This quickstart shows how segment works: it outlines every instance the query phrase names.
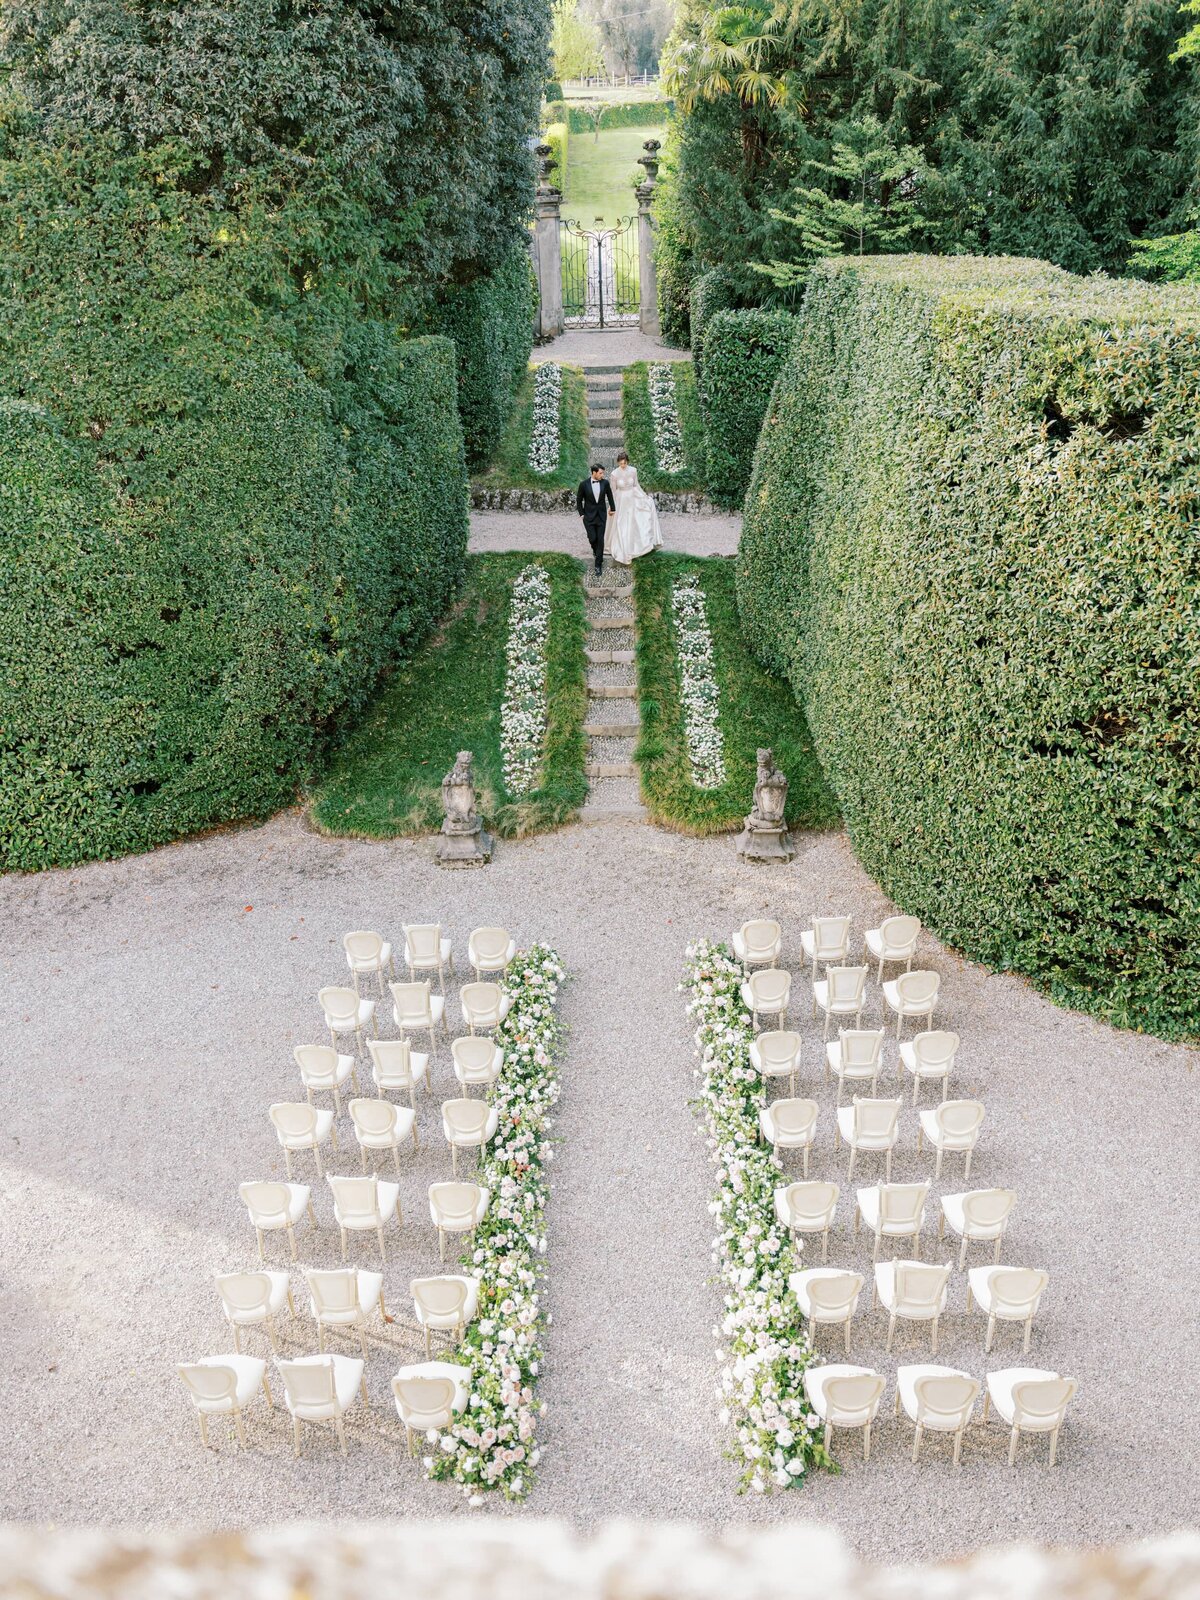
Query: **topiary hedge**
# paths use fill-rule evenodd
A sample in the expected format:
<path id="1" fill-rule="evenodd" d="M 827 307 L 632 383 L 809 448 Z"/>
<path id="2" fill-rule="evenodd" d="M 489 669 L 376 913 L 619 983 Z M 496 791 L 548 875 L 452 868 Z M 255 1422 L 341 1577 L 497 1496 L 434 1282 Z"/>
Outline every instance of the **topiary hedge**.
<path id="1" fill-rule="evenodd" d="M 790 675 L 861 860 L 898 902 L 972 957 L 1028 974 L 1061 1001 L 1174 1038 L 1200 1035 L 1200 564 L 1194 464 L 1200 455 L 1200 292 L 1073 276 L 1033 261 L 886 257 L 817 267 L 760 438 L 739 556 L 738 599 L 747 638 L 763 662 Z"/>
<path id="2" fill-rule="evenodd" d="M 674 100 L 611 103 L 604 106 L 599 126 L 602 132 L 624 127 L 645 128 L 662 128 L 674 112 Z M 567 102 L 566 107 L 571 133 L 595 132 L 594 118 L 578 107 Z"/>
<path id="3" fill-rule="evenodd" d="M 546 102 L 562 101 L 564 97 L 561 83 L 554 80 L 548 80 L 543 84 L 542 97 Z"/>
<path id="4" fill-rule="evenodd" d="M 716 312 L 707 323 L 703 339 L 703 384 L 700 397 L 706 428 L 706 476 L 709 496 L 719 505 L 740 506 L 749 483 L 757 439 L 776 378 L 786 356 L 795 327 L 795 318 L 789 311 L 764 309 Z"/>
<path id="5" fill-rule="evenodd" d="M 546 127 L 543 132 L 543 141 L 550 146 L 552 166 L 551 181 L 561 190 L 565 184 L 569 146 L 569 127 L 565 121 L 558 121 Z"/>
<path id="6" fill-rule="evenodd" d="M 696 366 L 698 382 L 702 384 L 703 341 L 709 319 L 720 311 L 737 308 L 739 296 L 731 278 L 720 269 L 711 269 L 693 278 L 688 295 L 690 334 L 693 362 Z"/>
<path id="7" fill-rule="evenodd" d="M 516 386 L 524 373 L 532 347 L 537 290 L 527 249 L 513 250 L 496 272 L 449 291 L 432 317 L 435 330 L 453 337 L 458 355 L 458 396 L 468 462 L 473 468 L 485 465 L 495 452 L 508 418 Z"/>

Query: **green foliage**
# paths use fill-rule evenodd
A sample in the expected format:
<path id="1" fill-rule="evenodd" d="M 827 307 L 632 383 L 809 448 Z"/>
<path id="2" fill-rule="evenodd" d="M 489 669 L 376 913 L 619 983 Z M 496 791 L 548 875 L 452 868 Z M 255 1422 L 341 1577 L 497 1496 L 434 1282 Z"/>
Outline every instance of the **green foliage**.
<path id="1" fill-rule="evenodd" d="M 479 812 L 488 828 L 503 837 L 517 837 L 552 828 L 570 819 L 586 799 L 584 722 L 587 703 L 584 648 L 586 621 L 579 563 L 567 556 L 508 553 L 467 557 L 467 580 L 457 603 L 429 644 L 385 683 L 370 710 L 335 755 L 313 798 L 312 815 L 319 827 L 330 833 L 386 839 L 436 831 L 442 820 L 440 784 L 460 748 L 474 751 Z M 511 590 L 517 576 L 534 558 L 549 570 L 552 587 L 547 656 L 548 726 L 542 786 L 518 801 L 504 791 L 499 714 L 504 693 Z"/>
<path id="2" fill-rule="evenodd" d="M 792 827 L 816 828 L 836 825 L 837 808 L 818 764 L 804 718 L 786 682 L 763 670 L 745 647 L 736 603 L 734 563 L 724 558 L 699 559 L 658 551 L 639 560 L 633 568 L 638 637 L 637 667 L 641 728 L 636 754 L 640 769 L 642 796 L 654 820 L 684 833 L 706 835 L 739 829 L 752 805 L 759 746 L 769 745 L 790 781 L 786 819 Z M 727 778 L 717 790 L 702 790 L 693 784 L 680 697 L 671 597 L 676 580 L 693 572 L 700 575 L 714 651 L 714 669 L 721 696 L 720 726 L 723 736 Z"/>
<path id="3" fill-rule="evenodd" d="M 558 121 L 545 127 L 543 131 L 543 142 L 550 146 L 552 166 L 551 171 L 551 181 L 561 190 L 565 183 L 568 167 L 569 145 L 569 124 L 564 121 Z"/>
<path id="4" fill-rule="evenodd" d="M 701 399 L 706 431 L 706 466 L 708 494 L 721 506 L 740 506 L 750 481 L 755 447 L 774 383 L 787 354 L 795 328 L 795 316 L 783 310 L 759 309 L 717 312 L 708 322 L 704 338 L 704 361 Z"/>
<path id="5" fill-rule="evenodd" d="M 692 279 L 689 297 L 689 321 L 693 359 L 699 383 L 703 380 L 703 360 L 705 337 L 709 320 L 719 312 L 740 306 L 741 300 L 733 277 L 721 269 L 714 268 Z"/>
<path id="6" fill-rule="evenodd" d="M 648 388 L 648 362 L 637 362 L 627 367 L 623 378 L 622 417 L 625 446 L 638 469 L 641 486 L 651 492 L 699 489 L 704 484 L 705 438 L 694 370 L 690 361 L 672 362 L 685 461 L 684 467 L 676 473 L 665 473 L 657 464 L 654 427 Z"/>
<path id="7" fill-rule="evenodd" d="M 458 355 L 459 404 L 469 464 L 473 467 L 487 463 L 496 451 L 511 411 L 514 393 L 527 364 L 533 341 L 533 327 L 536 310 L 536 287 L 527 246 L 519 246 L 488 278 L 477 278 L 448 292 L 430 319 L 438 331 L 453 337 Z"/>
<path id="8" fill-rule="evenodd" d="M 542 98 L 546 103 L 562 102 L 564 97 L 561 83 L 554 80 L 548 80 L 544 85 L 542 91 Z"/>
<path id="9" fill-rule="evenodd" d="M 1189 289 L 1071 277 L 1040 262 L 899 257 L 818 268 L 759 441 L 738 562 L 738 599 L 747 641 L 762 662 L 792 679 L 861 861 L 894 899 L 971 957 L 1028 974 L 1059 1000 L 1172 1038 L 1200 1035 L 1200 702 L 1195 691 L 1200 645 L 1200 548 L 1195 535 L 1192 462 L 1200 445 L 1195 379 L 1200 348 L 1200 295 Z"/>
<path id="10" fill-rule="evenodd" d="M 1129 264 L 1130 271 L 1149 280 L 1166 282 L 1181 281 L 1200 282 L 1200 229 L 1193 228 L 1183 232 L 1134 241 Z"/>
<path id="11" fill-rule="evenodd" d="M 577 79 L 603 73 L 604 65 L 601 34 L 594 18 L 580 6 L 579 0 L 551 0 L 550 8 L 551 20 L 550 51 L 555 79 L 560 81 Z"/>
<path id="12" fill-rule="evenodd" d="M 488 489 L 521 488 L 574 489 L 587 474 L 589 465 L 586 381 L 581 367 L 563 364 L 563 385 L 560 406 L 560 454 L 558 470 L 545 476 L 534 472 L 529 463 L 532 428 L 535 365 L 531 364 L 518 387 L 511 415 L 495 457 L 489 468 L 475 477 L 474 482 Z"/>
<path id="13" fill-rule="evenodd" d="M 673 102 L 660 100 L 610 103 L 597 102 L 591 109 L 571 102 L 566 107 L 571 132 L 579 133 L 628 127 L 656 130 L 667 124 L 673 110 Z"/>
<path id="14" fill-rule="evenodd" d="M 677 125 L 673 122 L 665 131 L 652 207 L 655 232 L 655 261 L 660 325 L 663 338 L 668 344 L 682 348 L 688 346 L 690 334 L 689 296 L 695 269 L 691 246 L 680 210 L 676 155 L 678 140 Z"/>

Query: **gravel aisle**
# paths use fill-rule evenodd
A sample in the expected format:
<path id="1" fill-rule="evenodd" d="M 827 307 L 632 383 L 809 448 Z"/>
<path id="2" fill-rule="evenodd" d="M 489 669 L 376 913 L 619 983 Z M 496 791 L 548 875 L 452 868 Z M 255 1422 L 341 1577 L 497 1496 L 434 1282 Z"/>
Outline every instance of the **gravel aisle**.
<path id="1" fill-rule="evenodd" d="M 1196 1056 L 1059 1011 L 1011 978 L 990 976 L 927 941 L 926 958 L 944 974 L 944 1023 L 964 1034 L 962 1093 L 978 1087 L 989 1113 L 972 1180 L 1018 1190 L 1011 1252 L 1053 1274 L 1030 1360 L 1074 1373 L 1082 1386 L 1052 1473 L 1038 1445 L 1009 1473 L 1002 1430 L 970 1437 L 957 1475 L 936 1442 L 918 1470 L 907 1465 L 912 1432 L 881 1419 L 865 1470 L 850 1439 L 838 1442 L 845 1473 L 768 1500 L 736 1499 L 715 1418 L 708 1162 L 686 1103 L 693 1087 L 690 1038 L 676 986 L 685 942 L 769 909 L 781 915 L 794 953 L 801 921 L 817 909 L 850 911 L 859 931 L 887 908 L 838 834 L 805 839 L 793 865 L 771 873 L 738 865 L 730 840 L 691 841 L 644 826 L 580 828 L 499 849 L 482 874 L 438 873 L 428 845 L 321 840 L 290 816 L 125 861 L 0 883 L 4 928 L 5 1291 L 0 1308 L 7 1406 L 0 1503 L 10 1518 L 146 1525 L 458 1514 L 466 1504 L 452 1488 L 428 1484 L 405 1455 L 386 1380 L 415 1351 L 407 1279 L 437 1262 L 424 1191 L 450 1168 L 436 1109 L 450 1079 L 445 1055 L 421 1119 L 422 1152 L 403 1158 L 404 1232 L 389 1257 L 385 1287 L 397 1323 L 372 1337 L 370 1418 L 350 1413 L 348 1461 L 315 1429 L 296 1464 L 283 1415 L 250 1413 L 250 1453 L 203 1452 L 172 1363 L 231 1347 L 210 1280 L 215 1271 L 256 1261 L 236 1182 L 283 1169 L 265 1113 L 271 1099 L 298 1097 L 292 1045 L 320 1037 L 315 989 L 342 976 L 341 932 L 442 916 L 461 955 L 471 925 L 504 921 L 522 942 L 547 937 L 576 976 L 562 1003 L 571 1026 L 551 1209 L 546 1461 L 528 1512 L 589 1522 L 608 1516 L 688 1516 L 710 1523 L 814 1519 L 834 1522 L 871 1559 L 943 1556 L 1017 1537 L 1086 1545 L 1171 1529 L 1193 1519 L 1200 1452 L 1200 1348 L 1191 1336 L 1200 1289 L 1194 1219 Z M 1020 1362 L 1018 1336 L 1005 1332 L 985 1364 L 980 1318 L 946 1317 L 942 1360 L 978 1371 Z M 929 1350 L 917 1330 L 901 1330 L 888 1358 L 882 1318 L 858 1324 L 853 1355 L 888 1372 Z M 302 1261 L 333 1264 L 338 1251 L 324 1186 L 313 1181 L 320 1235 L 300 1234 Z M 833 1156 L 824 1089 L 822 1140 L 813 1173 L 845 1181 L 845 1156 Z M 910 1113 L 895 1176 L 919 1171 Z M 316 1346 L 307 1317 L 285 1329 L 293 1353 Z M 840 1225 L 830 1258 L 868 1263 Z M 939 1193 L 962 1185 L 952 1161 Z"/>
<path id="2" fill-rule="evenodd" d="M 518 513 L 473 510 L 470 515 L 470 553 L 519 550 L 560 552 L 583 559 L 588 550 L 580 518 L 569 512 Z M 741 525 L 741 514 L 661 513 L 660 520 L 665 550 L 699 556 L 733 556 L 737 551 Z"/>

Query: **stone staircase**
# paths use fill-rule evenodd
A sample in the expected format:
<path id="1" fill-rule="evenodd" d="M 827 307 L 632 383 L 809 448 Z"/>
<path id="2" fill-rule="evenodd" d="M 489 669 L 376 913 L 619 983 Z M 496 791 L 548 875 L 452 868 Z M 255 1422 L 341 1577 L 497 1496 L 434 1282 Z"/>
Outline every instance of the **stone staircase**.
<path id="1" fill-rule="evenodd" d="M 586 366 L 585 371 L 589 435 L 589 463 L 600 460 L 604 465 L 608 476 L 614 470 L 616 453 L 624 447 L 622 409 L 623 368 L 619 366 Z"/>
<path id="2" fill-rule="evenodd" d="M 607 564 L 599 583 L 588 565 L 585 587 L 589 633 L 586 647 L 589 700 L 584 730 L 588 740 L 587 767 L 589 798 L 580 813 L 580 820 L 587 824 L 644 819 L 647 813 L 641 802 L 639 779 L 633 753 L 640 729 L 636 682 L 635 655 L 636 636 L 631 572 Z"/>

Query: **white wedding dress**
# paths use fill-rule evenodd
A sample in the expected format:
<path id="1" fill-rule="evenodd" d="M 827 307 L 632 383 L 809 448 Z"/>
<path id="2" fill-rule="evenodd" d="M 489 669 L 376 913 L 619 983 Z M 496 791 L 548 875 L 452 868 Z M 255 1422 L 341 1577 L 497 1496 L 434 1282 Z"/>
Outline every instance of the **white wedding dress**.
<path id="1" fill-rule="evenodd" d="M 656 506 L 651 496 L 639 486 L 636 467 L 616 468 L 611 477 L 616 513 L 610 520 L 609 552 L 613 560 L 622 564 L 630 564 L 637 558 L 660 546 L 662 541 Z"/>

